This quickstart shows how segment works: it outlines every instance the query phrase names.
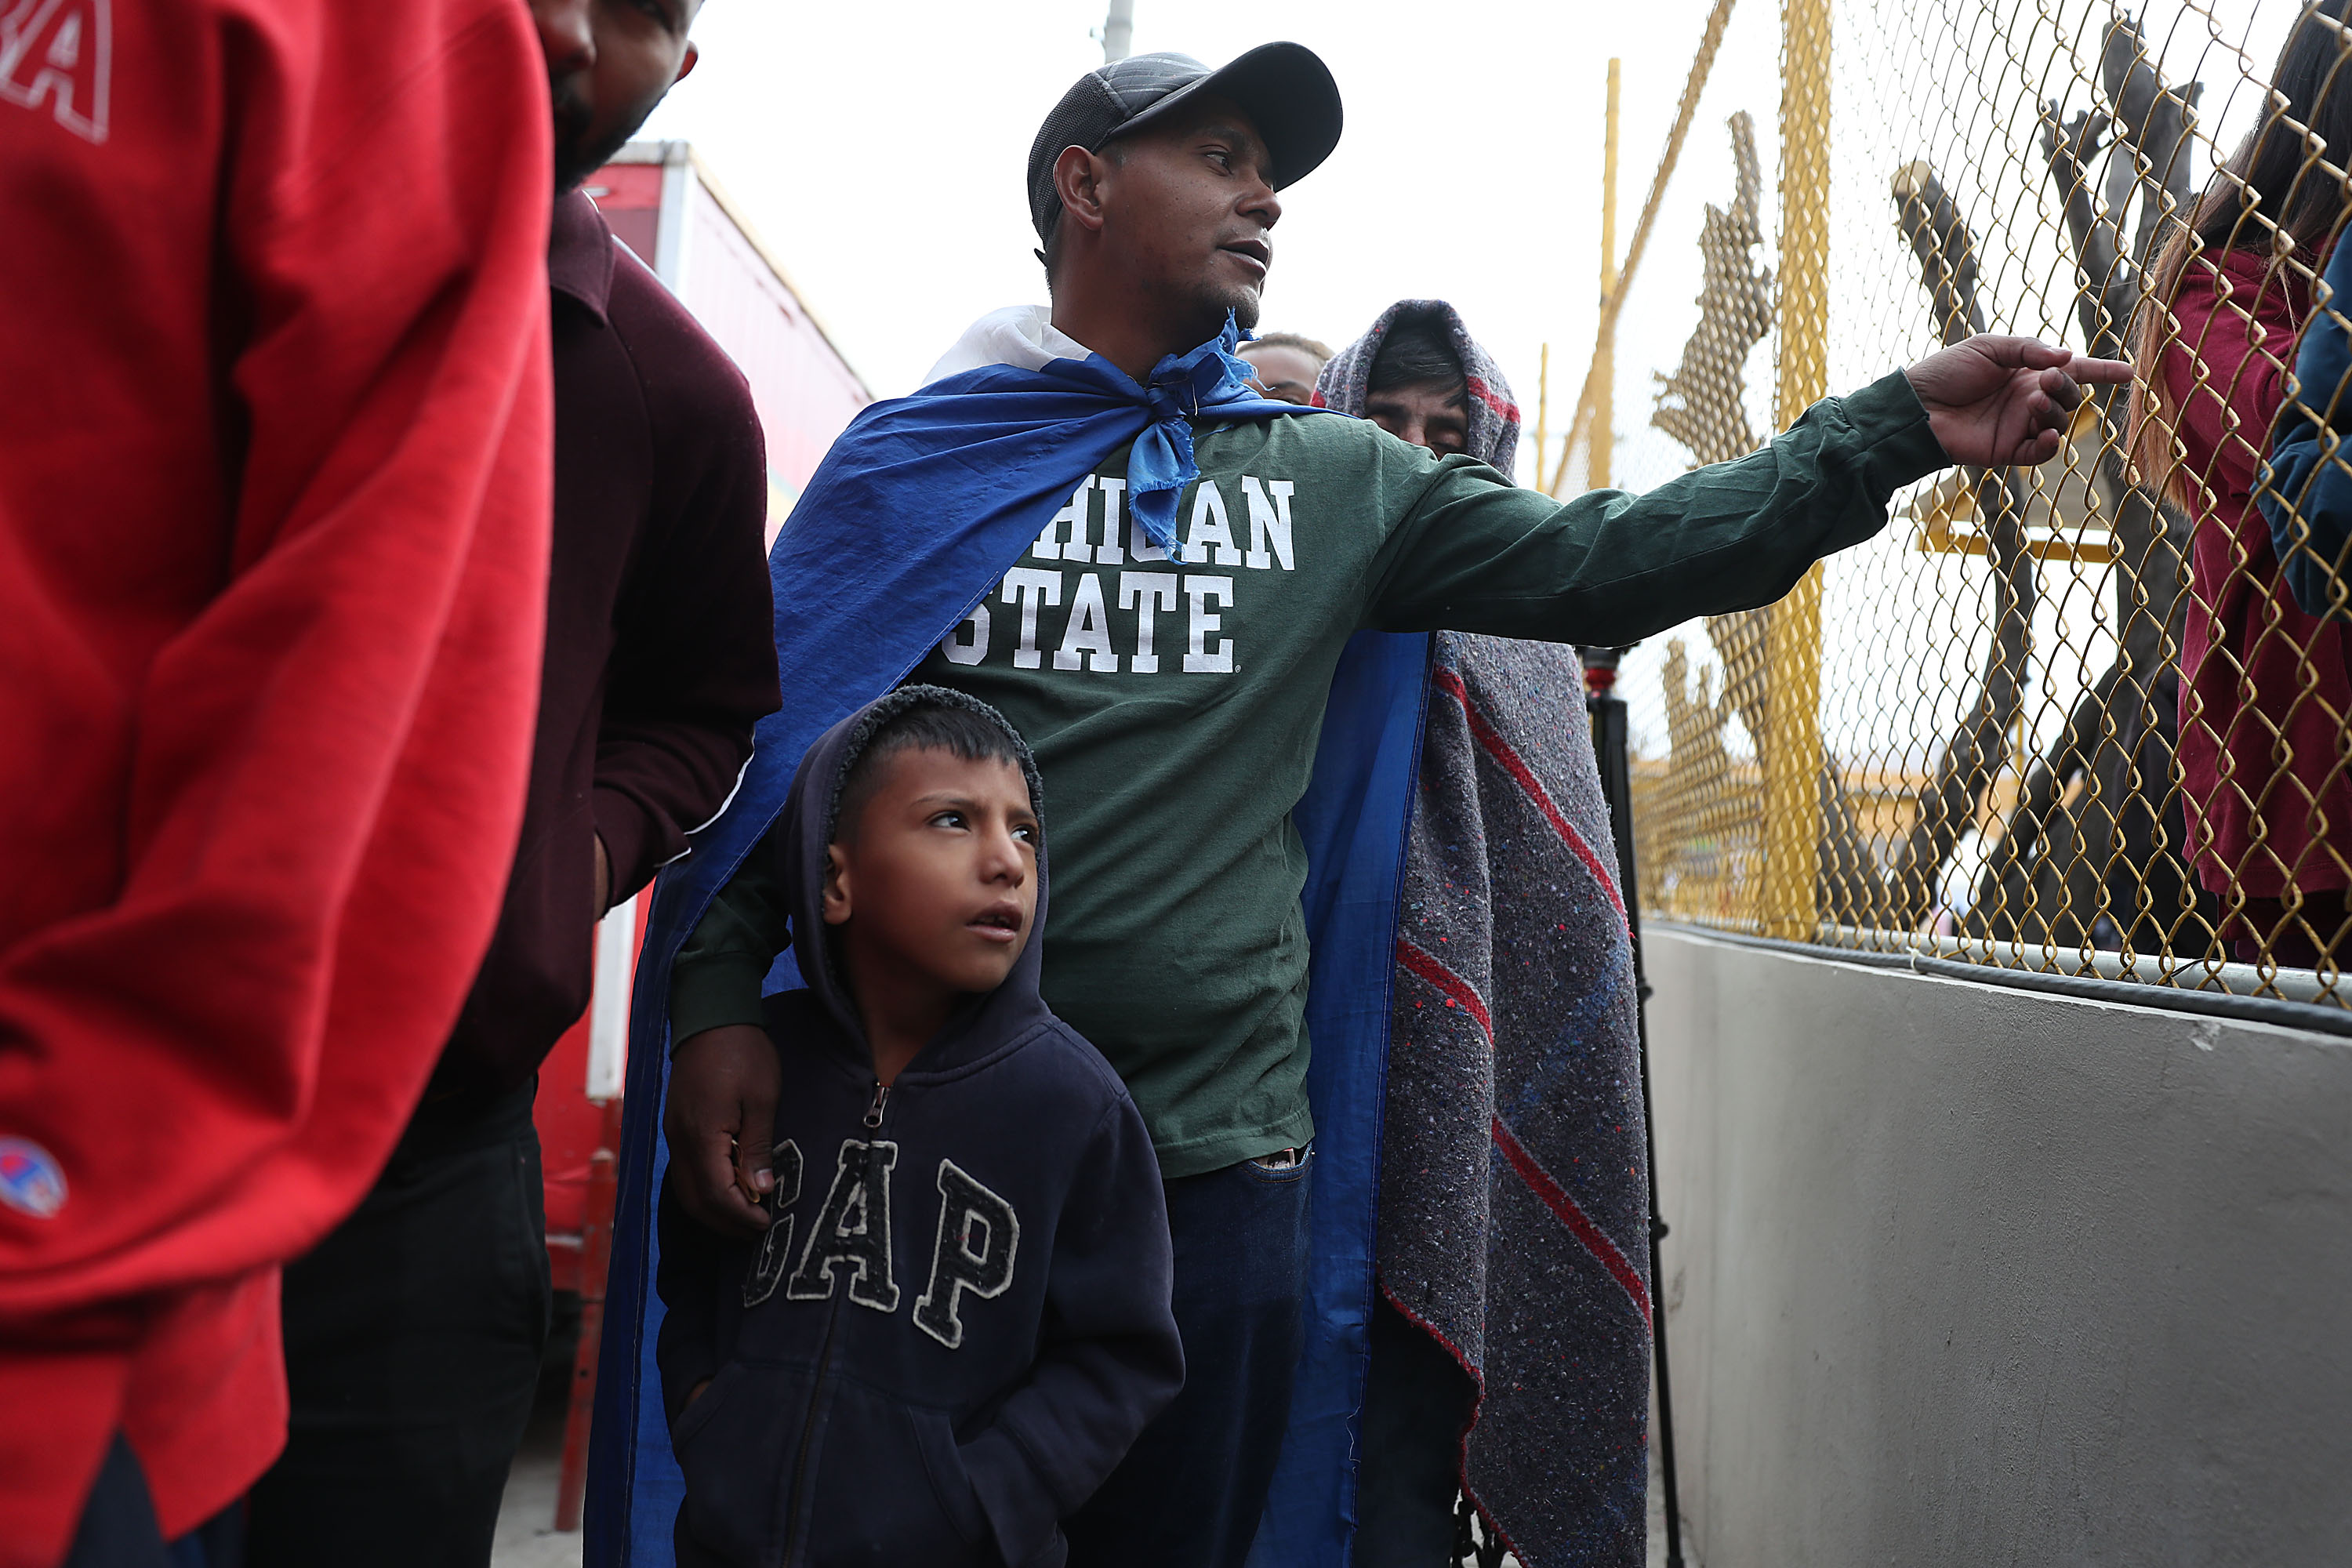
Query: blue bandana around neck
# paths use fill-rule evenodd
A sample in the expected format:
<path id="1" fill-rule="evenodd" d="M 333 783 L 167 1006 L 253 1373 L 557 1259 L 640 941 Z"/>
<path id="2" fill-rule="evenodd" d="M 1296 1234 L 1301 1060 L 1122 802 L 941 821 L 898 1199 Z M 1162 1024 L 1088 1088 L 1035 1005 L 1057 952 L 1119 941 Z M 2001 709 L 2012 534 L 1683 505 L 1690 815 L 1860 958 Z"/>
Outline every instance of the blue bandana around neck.
<path id="1" fill-rule="evenodd" d="M 1240 408 L 1265 404 L 1245 385 L 1254 370 L 1234 352 L 1240 339 L 1231 314 L 1223 333 L 1182 356 L 1167 356 L 1159 363 L 1144 393 L 1151 421 L 1134 441 L 1129 465 L 1128 493 L 1129 509 L 1149 539 L 1173 561 L 1184 560 L 1174 529 L 1180 491 L 1198 478 L 1192 420 L 1206 413 L 1223 417 L 1271 416 L 1270 405 L 1265 414 L 1241 414 Z"/>
<path id="2" fill-rule="evenodd" d="M 775 820 L 805 748 L 839 719 L 896 686 L 991 593 L 1087 476 L 1128 447 L 1130 514 L 1156 546 L 1181 561 L 1175 521 L 1181 491 L 1198 478 L 1192 424 L 1325 413 L 1257 395 L 1231 318 L 1222 333 L 1186 353 L 1162 358 L 1143 385 L 1097 353 L 1029 368 L 995 364 L 945 376 L 908 397 L 869 405 L 834 444 L 778 534 L 770 559 L 782 706 L 756 728 L 754 755 L 729 806 L 657 879 L 635 984 L 622 1143 L 590 1462 L 584 1561 L 593 1568 L 669 1568 L 682 1483 L 670 1447 L 654 1353 L 662 1305 L 651 1290 L 657 1252 L 652 1217 L 668 1158 L 658 1131 L 670 1058 L 668 1000 L 674 958 L 716 894 Z M 1308 851 L 1310 1099 L 1318 1129 L 1307 1342 L 1274 1499 L 1253 1561 L 1344 1568 L 1354 1512 L 1353 1456 L 1372 1288 L 1373 1217 L 1398 889 L 1429 656 L 1427 635 L 1361 634 L 1351 640 L 1334 682 L 1312 784 L 1293 816 Z"/>

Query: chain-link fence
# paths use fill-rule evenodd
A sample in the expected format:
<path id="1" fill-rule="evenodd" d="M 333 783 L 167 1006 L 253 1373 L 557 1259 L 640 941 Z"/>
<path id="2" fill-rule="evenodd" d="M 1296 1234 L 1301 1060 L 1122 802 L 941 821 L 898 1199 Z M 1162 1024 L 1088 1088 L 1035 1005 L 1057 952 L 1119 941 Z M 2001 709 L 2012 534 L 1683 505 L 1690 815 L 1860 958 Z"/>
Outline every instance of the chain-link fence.
<path id="1" fill-rule="evenodd" d="M 1977 331 L 2025 332 L 2137 363 L 2140 380 L 2085 404 L 2058 457 L 2032 470 L 1955 470 L 1898 496 L 1885 533 L 1822 564 L 1780 605 L 1684 626 L 1629 656 L 1620 687 L 1633 705 L 1641 895 L 1654 916 L 1799 940 L 1936 952 L 1982 963 L 2340 1003 L 2349 999 L 2352 781 L 2346 776 L 2352 665 L 2338 557 L 2352 522 L 2352 469 L 2335 456 L 2345 323 L 2322 277 L 2352 188 L 2352 41 L 2345 0 L 2158 5 L 2135 15 L 2087 0 L 1784 0 L 1780 100 L 1697 123 L 1691 137 L 1728 136 L 1731 179 L 1703 190 L 1686 174 L 1667 204 L 1705 202 L 1703 289 L 1677 365 L 1617 364 L 1615 405 L 1629 432 L 1614 447 L 1614 481 L 1640 489 L 1684 466 L 1740 455 L 1822 393 L 1850 387 Z M 1650 315 L 1689 307 L 1641 295 L 1637 277 L 1623 309 Z"/>

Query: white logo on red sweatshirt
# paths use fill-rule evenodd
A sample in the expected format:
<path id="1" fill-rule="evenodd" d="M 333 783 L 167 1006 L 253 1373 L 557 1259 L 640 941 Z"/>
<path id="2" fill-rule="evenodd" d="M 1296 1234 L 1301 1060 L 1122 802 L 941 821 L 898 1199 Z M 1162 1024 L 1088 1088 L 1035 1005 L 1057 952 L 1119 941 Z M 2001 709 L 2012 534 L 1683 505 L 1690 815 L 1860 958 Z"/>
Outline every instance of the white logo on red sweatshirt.
<path id="1" fill-rule="evenodd" d="M 0 99 L 37 110 L 46 100 L 58 124 L 93 143 L 104 143 L 108 132 L 111 37 L 110 0 L 0 0 Z"/>
<path id="2" fill-rule="evenodd" d="M 68 1191 L 65 1174 L 54 1156 L 40 1144 L 18 1136 L 0 1137 L 0 1204 L 37 1219 L 53 1218 L 65 1205 Z"/>

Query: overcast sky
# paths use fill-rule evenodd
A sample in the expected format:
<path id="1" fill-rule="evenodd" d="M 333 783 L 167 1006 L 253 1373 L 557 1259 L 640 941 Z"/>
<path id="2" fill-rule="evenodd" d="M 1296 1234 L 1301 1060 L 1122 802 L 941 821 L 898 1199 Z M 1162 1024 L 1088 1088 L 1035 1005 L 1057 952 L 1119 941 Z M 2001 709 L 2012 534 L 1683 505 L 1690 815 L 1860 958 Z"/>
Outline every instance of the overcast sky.
<path id="1" fill-rule="evenodd" d="M 1450 298 L 1505 366 L 1532 422 L 1539 343 L 1552 342 L 1555 384 L 1581 380 L 1595 320 L 1603 81 L 1608 57 L 1624 56 L 1621 247 L 1657 160 L 1707 7 L 1692 0 L 1605 5 L 1547 0 L 1457 0 L 1452 6 L 1353 0 L 1136 0 L 1136 50 L 1178 49 L 1213 63 L 1274 38 L 1305 42 L 1330 64 L 1346 102 L 1347 132 L 1330 162 L 1286 193 L 1262 329 L 1302 331 L 1339 347 L 1402 296 Z M 1101 61 L 1102 0 L 809 5 L 800 0 L 708 0 L 696 28 L 703 62 L 657 112 L 646 135 L 691 139 L 737 196 L 877 395 L 906 393 L 971 320 L 1000 305 L 1044 299 L 1023 193 L 1024 155 L 1043 115 L 1075 79 Z M 1727 197 L 1731 178 L 1724 117 L 1746 107 L 1769 139 L 1777 102 L 1777 5 L 1748 0 L 1728 37 L 1677 187 Z M 1670 363 L 1694 317 L 1698 209 L 1692 199 L 1657 237 L 1623 353 L 1641 363 Z"/>

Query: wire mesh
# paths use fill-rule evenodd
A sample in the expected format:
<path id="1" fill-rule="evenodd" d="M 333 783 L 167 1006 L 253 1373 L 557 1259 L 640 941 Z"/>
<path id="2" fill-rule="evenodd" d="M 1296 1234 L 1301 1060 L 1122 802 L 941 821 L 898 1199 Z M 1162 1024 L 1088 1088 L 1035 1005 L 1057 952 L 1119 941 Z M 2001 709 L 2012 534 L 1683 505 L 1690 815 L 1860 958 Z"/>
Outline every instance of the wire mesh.
<path id="1" fill-rule="evenodd" d="M 2352 521 L 2352 473 L 2335 430 L 2352 416 L 2344 321 L 2321 275 L 2352 196 L 2352 45 L 2344 0 L 2189 0 L 2131 14 L 2092 0 L 1783 0 L 1780 103 L 1736 106 L 1729 189 L 1677 191 L 1668 202 L 1704 202 L 1702 290 L 1678 364 L 1654 373 L 1648 428 L 1618 447 L 1618 482 L 1634 487 L 1753 449 L 1769 423 L 1979 330 L 2030 334 L 2136 363 L 2138 380 L 2086 400 L 2057 457 L 2033 469 L 1949 471 L 1898 495 L 1879 539 L 1829 560 L 1780 605 L 1684 626 L 1628 657 L 1619 687 L 1634 707 L 1636 833 L 1645 910 L 1665 919 L 1843 945 L 1935 951 L 1992 964 L 2345 1003 L 2352 858 L 2352 658 L 2341 555 Z M 1756 124 L 1777 108 L 1778 189 L 1765 184 Z M 2300 461 L 2270 463 L 2274 443 L 2300 431 Z"/>

